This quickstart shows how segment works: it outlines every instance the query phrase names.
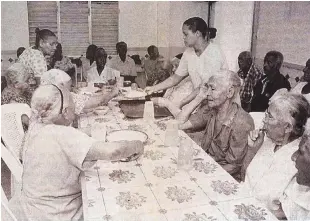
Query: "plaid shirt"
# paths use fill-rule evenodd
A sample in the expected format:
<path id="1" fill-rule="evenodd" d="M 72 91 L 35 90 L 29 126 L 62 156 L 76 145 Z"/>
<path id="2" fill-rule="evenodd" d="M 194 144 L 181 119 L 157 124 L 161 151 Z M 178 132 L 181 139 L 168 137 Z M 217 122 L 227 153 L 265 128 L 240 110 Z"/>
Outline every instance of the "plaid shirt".
<path id="1" fill-rule="evenodd" d="M 242 79 L 243 79 L 243 83 L 241 87 L 240 94 L 241 101 L 246 103 L 250 103 L 253 96 L 253 89 L 256 84 L 259 80 L 263 74 L 263 72 L 252 63 L 252 64 L 247 74 L 243 73 L 244 72 L 240 69 L 238 72 L 238 76 Z"/>

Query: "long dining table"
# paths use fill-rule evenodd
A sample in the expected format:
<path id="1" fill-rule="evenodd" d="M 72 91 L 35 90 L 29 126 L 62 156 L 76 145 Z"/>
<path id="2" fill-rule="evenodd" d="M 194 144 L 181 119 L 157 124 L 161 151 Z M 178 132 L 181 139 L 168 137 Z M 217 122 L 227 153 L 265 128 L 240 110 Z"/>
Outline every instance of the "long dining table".
<path id="1" fill-rule="evenodd" d="M 113 131 L 123 129 L 129 129 L 141 131 L 148 135 L 143 156 L 132 162 L 116 162 L 98 161 L 84 172 L 81 179 L 84 216 L 84 220 L 95 221 L 182 221 L 205 221 L 242 220 L 246 221 L 277 220 L 275 216 L 261 203 L 251 196 L 250 192 L 235 180 L 199 146 L 193 142 L 194 154 L 193 168 L 189 171 L 179 170 L 177 164 L 178 146 L 164 146 L 165 131 L 170 118 L 155 119 L 154 122 L 147 122 L 142 119 L 134 119 L 126 118 L 119 108 L 118 102 L 111 100 L 108 105 L 109 111 L 104 115 L 85 114 L 80 116 L 79 125 L 81 129 L 90 128 L 95 122 L 105 124 L 107 129 L 107 134 Z M 179 131 L 179 139 L 191 139 L 184 131 Z"/>

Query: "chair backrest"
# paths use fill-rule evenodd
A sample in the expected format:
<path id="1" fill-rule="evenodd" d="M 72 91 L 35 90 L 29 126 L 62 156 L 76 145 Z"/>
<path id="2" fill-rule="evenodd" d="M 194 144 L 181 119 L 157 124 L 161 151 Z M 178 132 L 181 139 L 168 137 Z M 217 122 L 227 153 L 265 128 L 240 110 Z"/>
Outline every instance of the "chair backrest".
<path id="1" fill-rule="evenodd" d="M 10 209 L 9 209 L 8 205 L 2 202 L 1 205 L 1 220 L 4 221 L 17 221 L 16 217 L 14 215 Z"/>
<path id="2" fill-rule="evenodd" d="M 16 158 L 10 150 L 6 148 L 2 143 L 1 145 L 1 157 L 10 170 L 15 179 L 19 182 L 23 181 L 22 180 L 23 167 L 20 161 L 17 159 Z"/>
<path id="3" fill-rule="evenodd" d="M 18 157 L 20 156 L 21 148 L 21 147 L 25 133 L 23 129 L 21 118 L 24 114 L 28 116 L 30 119 L 31 111 L 29 105 L 21 103 L 13 103 L 11 104 L 7 104 L 1 105 L 1 136 L 5 145 Z"/>

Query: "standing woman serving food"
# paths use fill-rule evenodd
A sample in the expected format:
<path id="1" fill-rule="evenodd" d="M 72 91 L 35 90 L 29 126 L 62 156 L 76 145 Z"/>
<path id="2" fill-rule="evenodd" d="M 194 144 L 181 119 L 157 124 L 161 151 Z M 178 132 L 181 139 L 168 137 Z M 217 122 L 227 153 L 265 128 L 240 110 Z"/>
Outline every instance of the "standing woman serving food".
<path id="1" fill-rule="evenodd" d="M 170 88 L 180 83 L 185 77 L 190 76 L 194 89 L 192 92 L 188 91 L 188 96 L 175 106 L 181 108 L 192 101 L 198 94 L 200 85 L 207 80 L 221 69 L 225 69 L 227 67 L 226 60 L 220 48 L 212 40 L 216 35 L 216 28 L 209 28 L 205 21 L 201 18 L 197 17 L 192 17 L 185 21 L 182 28 L 183 34 L 183 38 L 186 48 L 180 61 L 180 63 L 174 75 L 171 76 L 163 82 L 154 86 L 146 88 L 146 92 L 150 94 L 154 92 Z M 189 115 L 196 107 L 186 110 Z"/>
<path id="2" fill-rule="evenodd" d="M 47 60 L 49 61 L 51 57 L 52 56 L 53 56 L 56 50 L 57 44 L 58 44 L 56 35 L 51 31 L 47 29 L 44 29 L 40 30 L 36 27 L 36 35 L 35 46 L 30 47 L 25 50 L 20 56 L 19 58 L 19 62 L 20 62 L 26 66 L 30 72 L 30 73 L 34 74 L 35 77 L 41 77 L 42 74 L 47 71 Z"/>

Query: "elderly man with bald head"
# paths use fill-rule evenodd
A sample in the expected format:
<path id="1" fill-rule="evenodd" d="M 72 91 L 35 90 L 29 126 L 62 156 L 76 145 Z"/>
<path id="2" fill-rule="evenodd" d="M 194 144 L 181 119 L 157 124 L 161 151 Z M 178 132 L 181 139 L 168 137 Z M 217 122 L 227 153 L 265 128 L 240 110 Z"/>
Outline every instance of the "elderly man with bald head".
<path id="1" fill-rule="evenodd" d="M 250 111 L 251 104 L 251 100 L 253 95 L 253 89 L 256 84 L 259 80 L 262 77 L 263 73 L 254 63 L 252 59 L 251 53 L 248 51 L 244 51 L 239 54 L 238 58 L 238 62 L 239 68 L 238 75 L 243 81 L 240 92 L 241 104 L 242 108 L 248 112 Z"/>
<path id="2" fill-rule="evenodd" d="M 179 125 L 179 128 L 184 130 L 193 129 L 195 130 L 204 129 L 204 135 L 202 139 L 202 148 L 229 173 L 236 179 L 238 179 L 243 161 L 248 149 L 248 133 L 254 129 L 254 122 L 250 115 L 241 108 L 240 105 L 235 102 L 237 99 L 241 85 L 241 81 L 237 74 L 227 70 L 223 70 L 211 77 L 205 85 L 201 87 L 198 97 L 205 105 L 201 106 L 196 113 L 191 115 L 188 121 Z"/>

